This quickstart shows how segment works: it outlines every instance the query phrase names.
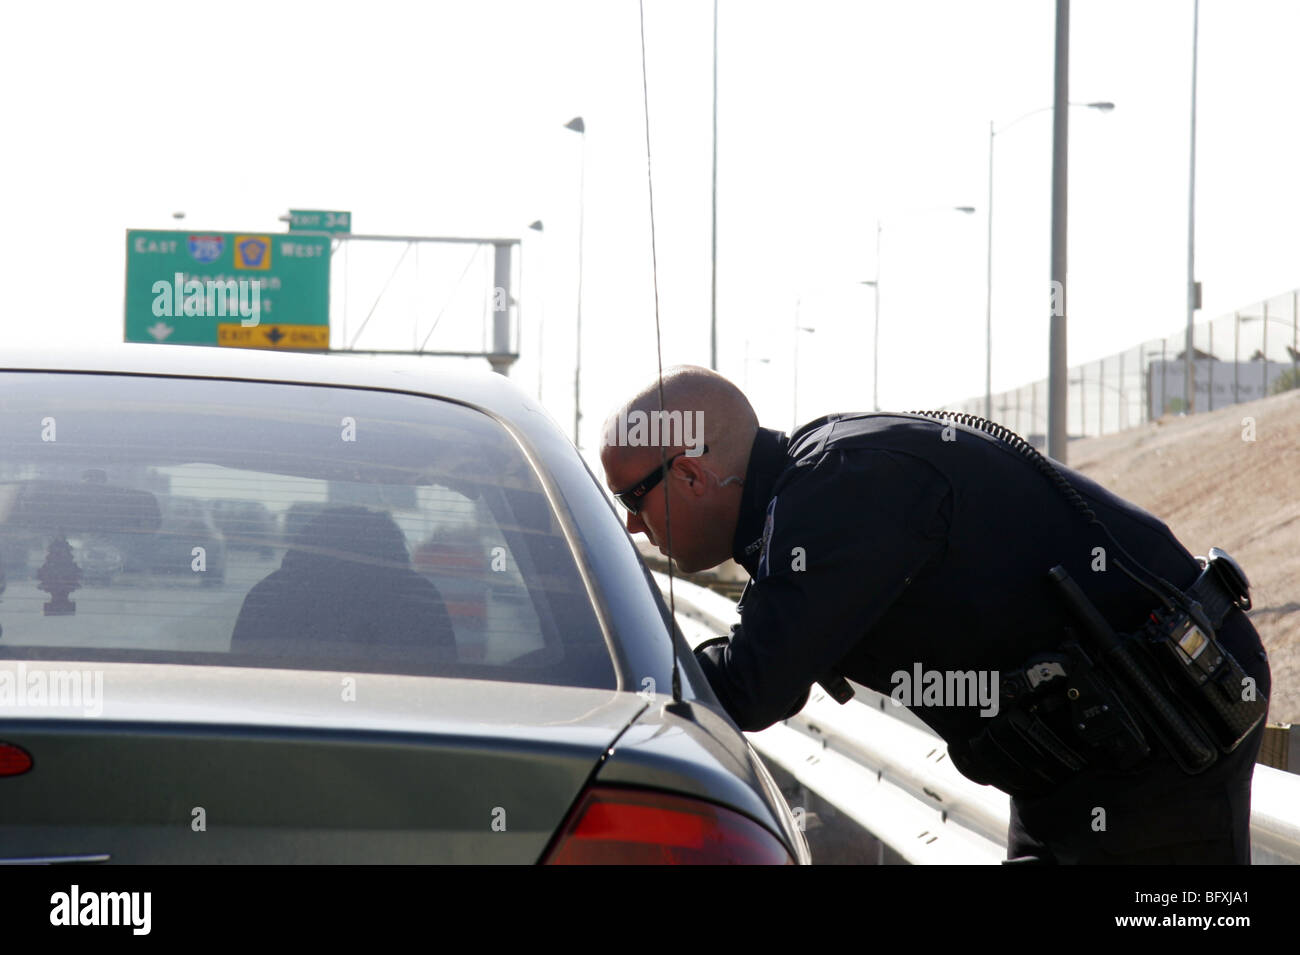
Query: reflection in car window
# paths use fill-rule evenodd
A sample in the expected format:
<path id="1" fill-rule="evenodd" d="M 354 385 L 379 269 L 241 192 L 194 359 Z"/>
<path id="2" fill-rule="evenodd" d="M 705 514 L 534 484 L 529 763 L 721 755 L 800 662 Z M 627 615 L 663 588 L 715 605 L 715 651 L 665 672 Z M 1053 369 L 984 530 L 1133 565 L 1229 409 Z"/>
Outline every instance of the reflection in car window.
<path id="1" fill-rule="evenodd" d="M 537 476 L 508 432 L 488 415 L 447 401 L 350 388 L 98 375 L 4 373 L 0 380 L 0 653 L 0 657 L 130 660 L 438 675 L 613 688 L 613 663 L 568 545 Z"/>

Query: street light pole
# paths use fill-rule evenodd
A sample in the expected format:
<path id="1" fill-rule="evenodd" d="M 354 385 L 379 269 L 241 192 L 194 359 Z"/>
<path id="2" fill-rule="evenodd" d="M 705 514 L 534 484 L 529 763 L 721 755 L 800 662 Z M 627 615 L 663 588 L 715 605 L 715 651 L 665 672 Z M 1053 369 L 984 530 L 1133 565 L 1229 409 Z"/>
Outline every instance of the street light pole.
<path id="1" fill-rule="evenodd" d="M 1063 463 L 1066 463 L 1068 383 L 1066 304 L 1067 233 L 1066 229 L 1068 170 L 1069 0 L 1056 0 L 1056 19 L 1053 131 L 1051 266 L 1051 288 L 1054 300 L 1050 322 L 1048 455 Z"/>
<path id="2" fill-rule="evenodd" d="M 876 342 L 873 348 L 873 359 L 878 350 L 879 306 L 878 280 L 864 280 L 857 283 L 861 285 L 872 287 L 874 295 L 874 310 L 875 316 Z M 875 376 L 873 373 L 873 411 L 879 411 L 876 390 L 875 383 Z M 877 249 L 877 261 L 879 257 Z M 877 266 L 877 276 L 879 271 Z"/>
<path id="3" fill-rule="evenodd" d="M 710 369 L 716 372 L 718 368 L 717 341 L 717 171 L 717 84 L 718 0 L 714 0 L 713 13 L 713 89 L 712 112 L 712 176 L 711 199 L 712 210 L 711 251 L 711 301 L 710 350 L 711 360 Z"/>
<path id="4" fill-rule="evenodd" d="M 749 371 L 751 359 L 749 354 L 750 350 L 750 339 L 745 338 L 743 390 L 747 395 L 749 392 Z M 760 357 L 752 360 L 762 364 L 770 364 L 771 359 L 764 357 Z"/>
<path id="5" fill-rule="evenodd" d="M 801 306 L 801 296 L 796 299 L 793 360 L 792 385 L 792 433 L 797 424 L 798 376 L 798 367 L 799 325 Z"/>
<path id="6" fill-rule="evenodd" d="M 873 412 L 879 412 L 878 389 L 878 375 L 880 298 L 879 294 L 881 237 L 881 221 L 877 218 L 876 223 L 875 272 L 874 280 L 870 283 L 873 288 L 874 298 L 873 372 Z"/>
<path id="7" fill-rule="evenodd" d="M 875 279 L 860 283 L 872 286 L 875 292 L 873 350 L 873 411 L 879 411 L 878 388 L 879 355 L 880 275 L 882 220 L 877 217 L 876 224 Z M 941 207 L 949 211 L 954 211 L 969 215 L 976 212 L 975 207 L 969 206 Z M 933 210 L 918 210 L 922 211 L 935 211 Z"/>
<path id="8" fill-rule="evenodd" d="M 1199 27 L 1199 0 L 1195 0 L 1194 9 L 1192 74 L 1189 177 L 1188 230 L 1187 315 L 1185 340 L 1185 380 L 1186 414 L 1194 413 L 1195 384 L 1194 379 L 1194 313 L 1198 304 L 1194 274 L 1196 140 L 1197 68 L 1198 31 Z"/>
<path id="9" fill-rule="evenodd" d="M 1025 119 L 1054 108 L 1050 106 L 1033 110 L 1018 117 L 997 130 L 994 121 L 990 120 L 989 129 L 988 172 L 988 213 L 986 256 L 986 375 L 985 418 L 991 420 L 992 408 L 991 379 L 991 352 L 992 259 L 993 241 L 994 180 L 994 144 L 996 135 L 1005 132 Z M 1079 107 L 1108 112 L 1114 109 L 1114 103 L 1107 101 L 1069 103 L 1068 107 Z"/>
<path id="10" fill-rule="evenodd" d="M 537 394 L 539 403 L 543 403 L 543 378 L 544 366 L 543 357 L 544 335 L 544 307 L 543 296 L 539 294 L 538 299 L 538 322 L 539 326 L 538 333 L 538 367 Z M 539 233 L 539 239 L 544 232 L 544 225 L 542 220 L 536 220 L 527 227 L 533 231 Z"/>
<path id="11" fill-rule="evenodd" d="M 988 191 L 987 222 L 986 289 L 986 374 L 985 419 L 992 421 L 991 368 L 991 331 L 992 271 L 993 213 L 994 167 L 994 141 L 995 135 L 994 122 L 990 119 L 989 128 Z"/>
<path id="12" fill-rule="evenodd" d="M 585 123 L 580 115 L 567 122 L 564 127 L 580 134 L 581 138 L 579 207 L 578 266 L 578 281 L 576 311 L 576 352 L 574 382 L 574 444 L 580 451 L 580 385 L 582 344 L 581 339 L 581 313 L 583 274 L 583 247 L 585 216 Z"/>
<path id="13" fill-rule="evenodd" d="M 800 326 L 801 296 L 796 299 L 796 307 L 794 337 L 792 413 L 793 422 L 791 429 L 792 433 L 798 426 L 798 402 L 799 332 L 815 333 L 815 328 Z"/>

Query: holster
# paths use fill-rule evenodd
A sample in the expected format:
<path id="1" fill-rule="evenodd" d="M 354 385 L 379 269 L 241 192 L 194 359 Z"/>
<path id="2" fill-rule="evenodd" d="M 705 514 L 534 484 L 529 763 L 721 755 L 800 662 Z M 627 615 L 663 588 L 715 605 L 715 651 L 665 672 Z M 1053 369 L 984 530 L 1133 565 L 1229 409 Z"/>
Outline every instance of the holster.
<path id="1" fill-rule="evenodd" d="M 1055 651 L 1033 655 L 1021 669 L 1004 674 L 1000 680 L 1001 705 L 998 715 L 987 720 L 987 726 L 961 746 L 950 746 L 950 755 L 961 772 L 978 782 L 988 783 L 1016 796 L 1046 795 L 1085 769 L 1104 767 L 1123 771 L 1137 766 L 1150 755 L 1150 747 L 1125 698 L 1113 678 L 1102 670 L 1080 644 L 1070 640 Z"/>

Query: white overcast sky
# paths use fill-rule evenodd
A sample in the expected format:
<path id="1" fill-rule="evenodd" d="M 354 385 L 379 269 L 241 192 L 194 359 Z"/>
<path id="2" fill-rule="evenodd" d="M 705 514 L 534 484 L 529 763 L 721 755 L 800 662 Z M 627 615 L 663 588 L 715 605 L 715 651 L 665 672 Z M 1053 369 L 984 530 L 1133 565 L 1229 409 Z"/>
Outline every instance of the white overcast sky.
<path id="1" fill-rule="evenodd" d="M 596 445 L 600 420 L 656 367 L 638 12 L 633 0 L 587 2 L 125 3 L 6 4 L 0 34 L 3 313 L 0 345 L 121 339 L 124 229 L 173 227 L 171 212 L 184 209 L 186 230 L 273 230 L 288 207 L 351 210 L 358 233 L 525 237 L 523 357 L 512 376 L 537 393 L 539 320 L 544 320 L 543 401 L 566 431 L 572 422 L 580 138 L 562 127 L 575 114 L 587 122 L 583 365 L 584 447 Z M 1054 5 L 1050 0 L 863 0 L 851 2 L 721 0 L 719 19 L 719 369 L 749 389 L 765 425 L 789 429 L 796 301 L 808 327 L 799 344 L 799 418 L 871 407 L 871 290 L 854 283 L 873 276 L 875 219 L 883 218 L 880 395 L 883 408 L 927 407 L 983 392 L 988 121 L 1003 124 L 1052 102 Z M 1185 318 L 1192 0 L 1074 0 L 1071 23 L 1071 100 L 1114 100 L 1114 113 L 1070 110 L 1069 348 L 1072 365 L 1178 330 Z M 1297 186 L 1300 5 L 1286 0 L 1201 0 L 1196 253 L 1209 317 L 1300 285 L 1300 191 Z M 711 1 L 645 0 L 664 361 L 709 364 Z M 994 390 L 1044 376 L 1048 351 L 1051 114 L 1045 111 L 997 137 L 994 248 Z"/>

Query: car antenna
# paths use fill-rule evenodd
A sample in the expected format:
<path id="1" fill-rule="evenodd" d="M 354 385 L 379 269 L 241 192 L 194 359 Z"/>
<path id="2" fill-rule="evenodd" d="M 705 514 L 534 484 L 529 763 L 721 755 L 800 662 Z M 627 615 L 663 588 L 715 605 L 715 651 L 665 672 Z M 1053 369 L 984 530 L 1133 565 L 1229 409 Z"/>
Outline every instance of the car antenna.
<path id="1" fill-rule="evenodd" d="M 661 419 L 664 411 L 662 353 L 657 276 L 657 260 L 654 213 L 646 59 L 644 10 L 644 0 L 639 1 L 643 105 L 647 166 L 647 174 L 654 302 L 659 404 Z M 677 656 L 676 625 L 670 507 L 667 476 L 667 447 L 663 440 L 659 440 L 664 480 L 665 523 L 669 589 L 670 620 L 669 639 L 672 650 L 672 701 L 664 706 L 664 711 L 688 718 L 692 715 L 690 705 L 682 700 L 680 671 Z"/>

